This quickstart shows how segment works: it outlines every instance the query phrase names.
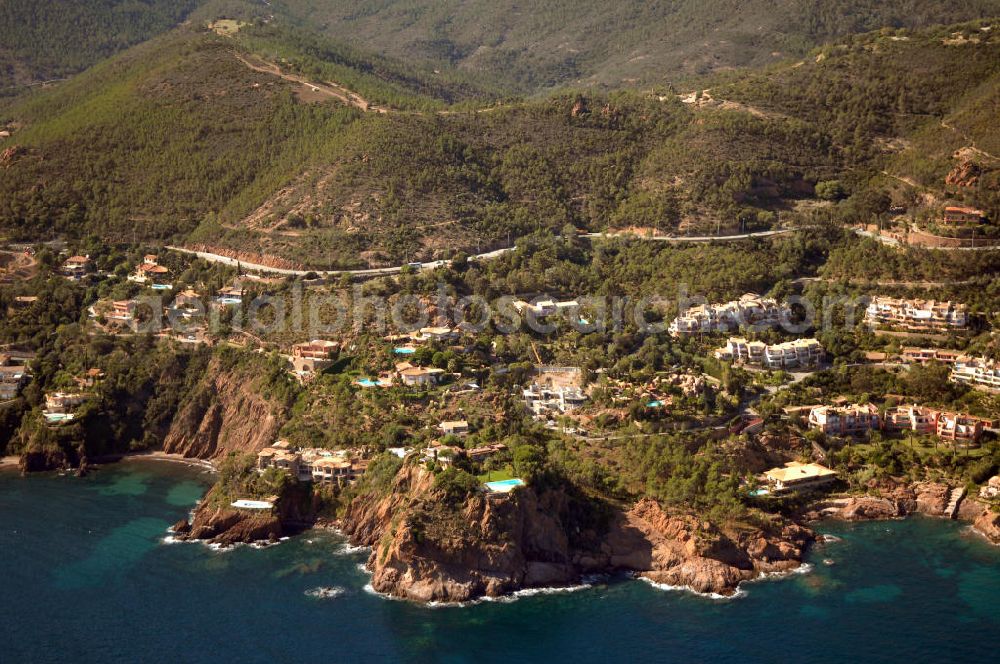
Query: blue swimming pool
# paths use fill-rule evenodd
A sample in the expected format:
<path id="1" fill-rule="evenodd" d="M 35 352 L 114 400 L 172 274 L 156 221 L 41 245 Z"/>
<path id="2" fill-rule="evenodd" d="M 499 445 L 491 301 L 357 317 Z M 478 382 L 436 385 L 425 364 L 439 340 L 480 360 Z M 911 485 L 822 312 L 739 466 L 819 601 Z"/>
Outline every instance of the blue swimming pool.
<path id="1" fill-rule="evenodd" d="M 378 385 L 377 382 L 369 378 L 364 378 L 357 381 L 356 382 L 357 385 L 368 388 L 369 387 L 374 387 Z"/>
<path id="2" fill-rule="evenodd" d="M 491 491 L 505 493 L 525 484 L 524 480 L 517 478 L 505 480 L 489 482 L 485 483 L 486 488 Z"/>
<path id="3" fill-rule="evenodd" d="M 663 406 L 665 402 L 658 400 L 647 402 L 646 407 L 651 408 L 658 408 Z"/>
<path id="4" fill-rule="evenodd" d="M 394 349 L 394 353 L 398 355 L 410 355 L 415 353 L 417 349 L 406 347 L 398 347 Z"/>

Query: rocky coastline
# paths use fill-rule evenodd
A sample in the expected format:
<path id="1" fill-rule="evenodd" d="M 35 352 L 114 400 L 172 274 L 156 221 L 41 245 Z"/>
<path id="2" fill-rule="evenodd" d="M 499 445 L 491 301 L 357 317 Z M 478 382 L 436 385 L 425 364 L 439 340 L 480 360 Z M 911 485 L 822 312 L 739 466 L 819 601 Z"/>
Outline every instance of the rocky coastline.
<path id="1" fill-rule="evenodd" d="M 936 481 L 912 482 L 891 479 L 871 482 L 863 495 L 825 497 L 807 506 L 800 517 L 807 522 L 831 519 L 851 521 L 879 520 L 905 518 L 916 514 L 930 517 L 955 519 L 970 523 L 973 529 L 995 545 L 1000 545 L 1000 513 L 994 512 L 988 503 L 975 496 L 963 496 L 957 503 L 953 512 L 949 511 L 953 491 L 959 487 Z"/>
<path id="2" fill-rule="evenodd" d="M 573 519 L 579 504 L 562 489 L 536 490 L 529 486 L 504 495 L 475 494 L 450 510 L 444 510 L 433 486 L 433 475 L 416 466 L 399 473 L 392 491 L 381 497 L 356 497 L 338 525 L 354 545 L 372 547 L 367 566 L 372 575 L 372 587 L 376 592 L 419 602 L 464 602 L 482 597 L 498 597 L 521 589 L 576 585 L 587 575 L 625 572 L 667 585 L 688 587 L 696 592 L 726 596 L 734 594 L 741 582 L 798 568 L 814 534 L 808 529 L 786 521 L 768 529 L 751 526 L 721 528 L 690 514 L 665 512 L 655 501 L 645 499 L 628 509 L 611 509 L 605 523 L 586 529 Z"/>
<path id="3" fill-rule="evenodd" d="M 803 567 L 805 554 L 818 537 L 808 524 L 830 518 L 853 521 L 901 518 L 916 514 L 946 519 L 953 487 L 940 482 L 885 481 L 868 487 L 869 494 L 818 499 L 793 519 L 776 518 L 766 526 L 745 524 L 721 526 L 691 513 L 667 510 L 651 499 L 642 499 L 629 508 L 612 508 L 603 526 L 584 530 L 573 522 L 574 498 L 563 490 L 523 488 L 503 495 L 475 494 L 450 509 L 442 509 L 442 497 L 434 487 L 434 475 L 415 465 L 400 472 L 389 491 L 356 497 L 335 525 L 353 545 L 371 548 L 366 566 L 372 575 L 371 587 L 380 594 L 423 603 L 461 603 L 485 597 L 498 597 L 529 588 L 576 587 L 585 577 L 601 574 L 627 573 L 655 584 L 686 589 L 705 595 L 731 597 L 742 583 L 769 576 L 793 573 Z M 977 498 L 967 497 L 956 506 L 955 518 L 965 521 L 994 544 L 1000 544 L 1000 516 Z M 262 524 L 247 520 L 238 527 L 229 527 L 228 533 L 254 533 Z"/>
<path id="4" fill-rule="evenodd" d="M 809 548 L 818 538 L 809 525 L 827 519 L 854 521 L 904 518 L 916 514 L 948 519 L 953 487 L 945 483 L 884 480 L 869 484 L 864 495 L 827 496 L 810 503 L 790 518 L 775 517 L 771 523 L 721 526 L 690 512 L 667 510 L 651 499 L 643 499 L 631 506 L 612 506 L 597 522 L 579 523 L 580 502 L 561 488 L 522 488 L 509 494 L 475 493 L 448 510 L 432 474 L 416 464 L 402 469 L 388 490 L 356 496 L 338 520 L 320 519 L 321 504 L 299 486 L 277 500 L 273 510 L 263 513 L 233 508 L 209 491 L 188 519 L 181 520 L 170 529 L 176 541 L 200 541 L 223 548 L 240 544 L 273 543 L 312 527 L 336 527 L 353 545 L 372 548 L 367 564 L 375 592 L 417 602 L 461 603 L 484 597 L 497 597 L 532 588 L 572 587 L 591 575 L 627 573 L 657 585 L 688 589 L 703 595 L 732 596 L 743 582 L 799 570 Z M 957 504 L 953 517 L 968 523 L 993 544 L 1000 544 L 1000 515 L 977 497 L 967 496 Z M 36 465 L 31 457 L 21 459 L 21 470 L 29 473 Z M 182 459 L 184 455 L 163 453 L 162 458 Z"/>
<path id="5" fill-rule="evenodd" d="M 276 496 L 272 510 L 248 510 L 231 507 L 228 500 L 218 496 L 219 488 L 216 484 L 199 503 L 189 519 L 183 519 L 174 524 L 170 530 L 176 541 L 203 541 L 208 544 L 224 548 L 240 544 L 274 543 L 285 537 L 301 533 L 315 524 L 318 504 L 309 490 L 294 484 L 280 496 Z"/>

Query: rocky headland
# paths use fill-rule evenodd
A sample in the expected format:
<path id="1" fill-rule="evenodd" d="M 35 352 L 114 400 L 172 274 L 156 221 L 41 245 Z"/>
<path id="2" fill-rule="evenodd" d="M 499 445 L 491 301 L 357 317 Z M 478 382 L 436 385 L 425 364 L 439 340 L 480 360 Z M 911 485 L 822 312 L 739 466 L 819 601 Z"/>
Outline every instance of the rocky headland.
<path id="1" fill-rule="evenodd" d="M 524 588 L 574 585 L 584 576 L 600 573 L 630 572 L 655 582 L 688 587 L 699 593 L 733 594 L 740 583 L 766 574 L 797 569 L 814 533 L 787 521 L 766 529 L 745 525 L 721 528 L 692 515 L 666 512 L 654 500 L 642 500 L 628 510 L 594 505 L 562 488 L 521 488 L 509 494 L 475 493 L 452 505 L 435 487 L 434 476 L 416 465 L 403 469 L 388 492 L 355 497 L 339 525 L 354 544 L 373 548 L 367 564 L 372 574 L 372 588 L 381 593 L 422 602 L 462 602 L 484 596 L 498 596 Z"/>
<path id="2" fill-rule="evenodd" d="M 269 510 L 251 510 L 232 507 L 230 498 L 220 484 L 216 484 L 199 503 L 190 519 L 179 520 L 171 529 L 175 539 L 182 541 L 202 541 L 222 547 L 227 547 L 242 543 L 276 542 L 283 537 L 296 534 L 310 527 L 315 522 L 319 501 L 307 486 L 291 483 L 280 495 L 269 497 L 274 507 Z"/>

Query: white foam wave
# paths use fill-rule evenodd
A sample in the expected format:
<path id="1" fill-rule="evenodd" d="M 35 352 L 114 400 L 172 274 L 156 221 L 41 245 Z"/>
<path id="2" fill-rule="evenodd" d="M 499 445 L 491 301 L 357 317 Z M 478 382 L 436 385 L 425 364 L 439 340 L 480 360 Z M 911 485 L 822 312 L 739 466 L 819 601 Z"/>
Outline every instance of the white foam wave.
<path id="1" fill-rule="evenodd" d="M 341 587 L 318 587 L 305 591 L 305 595 L 319 599 L 332 599 L 346 594 L 347 590 Z"/>
<path id="2" fill-rule="evenodd" d="M 727 595 L 716 593 L 702 593 L 688 586 L 680 586 L 656 582 L 646 577 L 640 576 L 635 577 L 659 590 L 688 592 L 697 596 L 715 600 L 730 600 L 744 597 L 747 593 L 743 586 L 748 584 L 784 578 L 791 576 L 809 574 L 815 567 L 809 563 L 804 563 L 795 568 L 769 572 L 763 572 L 753 579 L 740 582 L 733 594 Z"/>
<path id="3" fill-rule="evenodd" d="M 591 588 L 594 583 L 583 583 L 578 585 L 520 589 L 509 594 L 496 597 L 485 596 L 471 600 L 463 601 L 431 601 L 419 605 L 430 609 L 449 608 L 462 608 L 487 603 L 512 603 L 520 599 L 542 595 L 571 593 Z M 407 601 L 406 599 L 379 592 L 374 589 L 371 583 L 364 585 L 364 591 L 380 598 L 395 601 Z"/>
<path id="4" fill-rule="evenodd" d="M 347 556 L 365 553 L 370 553 L 372 547 L 357 545 L 353 545 L 346 541 L 335 548 L 333 552 L 336 555 L 343 555 Z"/>
<path id="5" fill-rule="evenodd" d="M 636 578 L 661 591 L 675 591 L 686 592 L 703 598 L 715 600 L 729 600 L 736 599 L 745 595 L 745 591 L 738 587 L 734 593 L 730 595 L 724 595 L 716 593 L 705 593 L 699 592 L 688 586 L 680 586 L 657 582 L 645 577 L 639 576 Z"/>

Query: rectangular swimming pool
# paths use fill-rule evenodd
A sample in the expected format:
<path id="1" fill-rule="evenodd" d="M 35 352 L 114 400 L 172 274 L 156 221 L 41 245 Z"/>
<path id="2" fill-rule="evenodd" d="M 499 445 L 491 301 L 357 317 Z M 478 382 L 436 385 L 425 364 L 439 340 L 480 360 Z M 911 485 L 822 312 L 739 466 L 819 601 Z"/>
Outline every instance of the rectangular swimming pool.
<path id="1" fill-rule="evenodd" d="M 485 486 L 489 491 L 503 493 L 507 493 L 520 486 L 524 486 L 526 484 L 522 479 L 516 478 L 506 480 L 490 482 L 485 483 Z"/>

